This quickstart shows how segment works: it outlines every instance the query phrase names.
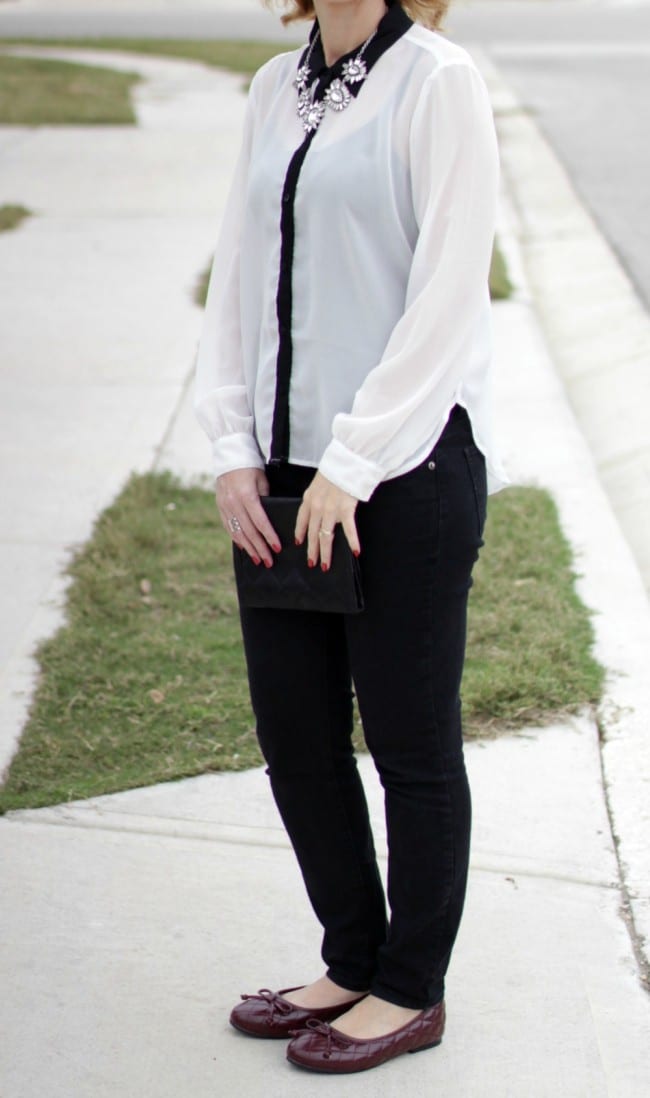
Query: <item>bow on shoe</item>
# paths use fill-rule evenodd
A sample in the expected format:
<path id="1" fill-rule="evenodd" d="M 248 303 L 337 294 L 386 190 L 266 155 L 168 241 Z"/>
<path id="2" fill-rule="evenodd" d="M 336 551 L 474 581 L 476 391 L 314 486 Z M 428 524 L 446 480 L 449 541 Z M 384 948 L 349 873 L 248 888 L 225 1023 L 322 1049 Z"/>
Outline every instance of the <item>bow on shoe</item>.
<path id="1" fill-rule="evenodd" d="M 325 1047 L 322 1053 L 324 1058 L 330 1058 L 333 1049 L 341 1050 L 345 1050 L 349 1048 L 352 1042 L 341 1034 L 334 1030 L 328 1023 L 324 1023 L 312 1018 L 307 1020 L 305 1028 L 302 1031 L 308 1030 L 325 1038 Z"/>
<path id="2" fill-rule="evenodd" d="M 276 1012 L 281 1015 L 286 1015 L 290 1013 L 292 1009 L 292 1005 L 280 997 L 277 992 L 272 991 L 271 989 L 264 988 L 259 990 L 255 995 L 244 994 L 240 995 L 242 1000 L 258 1000 L 266 1002 L 270 1007 L 270 1011 L 269 1020 L 271 1020 Z"/>

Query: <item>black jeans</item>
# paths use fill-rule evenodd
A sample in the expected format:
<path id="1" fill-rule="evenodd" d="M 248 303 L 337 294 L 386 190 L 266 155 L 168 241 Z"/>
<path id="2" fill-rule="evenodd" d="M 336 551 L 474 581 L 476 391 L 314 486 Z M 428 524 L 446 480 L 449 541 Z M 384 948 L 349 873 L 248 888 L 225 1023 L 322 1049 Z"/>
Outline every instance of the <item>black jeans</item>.
<path id="1" fill-rule="evenodd" d="M 468 871 L 471 805 L 462 747 L 460 688 L 466 637 L 466 609 L 472 569 L 481 545 L 486 509 L 486 462 L 474 442 L 467 412 L 456 406 L 433 453 L 413 471 L 381 483 L 367 503 L 360 503 L 357 510 L 365 609 L 360 615 L 240 608 L 252 700 L 259 739 L 275 799 L 298 859 L 312 906 L 324 929 L 322 953 L 331 980 L 351 990 L 365 990 L 401 1006 L 422 1009 L 439 1001 L 444 994 L 444 979 L 462 913 Z M 355 687 L 366 740 L 384 789 L 389 853 L 388 878 L 389 924 L 375 854 L 365 798 L 352 747 L 352 681 Z M 292 465 L 267 469 L 273 495 L 302 495 L 315 470 Z"/>

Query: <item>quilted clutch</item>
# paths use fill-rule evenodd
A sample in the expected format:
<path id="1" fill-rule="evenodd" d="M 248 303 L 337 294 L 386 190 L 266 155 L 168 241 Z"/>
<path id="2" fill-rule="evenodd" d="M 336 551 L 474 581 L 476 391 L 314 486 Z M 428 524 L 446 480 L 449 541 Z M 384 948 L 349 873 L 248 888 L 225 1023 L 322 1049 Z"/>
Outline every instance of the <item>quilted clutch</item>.
<path id="1" fill-rule="evenodd" d="M 306 546 L 295 546 L 294 533 L 297 515 L 302 499 L 281 497 L 262 497 L 261 502 L 281 542 L 281 552 L 274 556 L 273 567 L 256 566 L 245 551 L 234 545 L 234 566 L 240 604 L 251 607 L 286 609 L 343 613 L 357 613 L 363 610 L 359 563 L 350 549 L 340 525 L 335 528 L 330 569 L 325 573 L 319 568 L 309 569 L 307 562 Z"/>

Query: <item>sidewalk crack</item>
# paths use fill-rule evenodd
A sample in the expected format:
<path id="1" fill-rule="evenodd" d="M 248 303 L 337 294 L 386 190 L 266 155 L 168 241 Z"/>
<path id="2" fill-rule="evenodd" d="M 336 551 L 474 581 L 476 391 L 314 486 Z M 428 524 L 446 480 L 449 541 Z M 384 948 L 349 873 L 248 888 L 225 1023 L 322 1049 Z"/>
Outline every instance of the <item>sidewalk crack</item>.
<path id="1" fill-rule="evenodd" d="M 618 886 L 620 893 L 619 914 L 627 928 L 634 957 L 637 964 L 641 986 L 650 995 L 650 964 L 644 949 L 644 941 L 637 929 L 634 917 L 633 897 L 627 883 L 625 865 L 620 856 L 620 841 L 615 829 L 613 809 L 610 802 L 609 789 L 603 757 L 603 747 L 607 741 L 606 725 L 599 715 L 595 717 L 598 731 L 599 751 L 598 751 L 604 800 L 610 831 L 612 838 L 618 874 Z"/>

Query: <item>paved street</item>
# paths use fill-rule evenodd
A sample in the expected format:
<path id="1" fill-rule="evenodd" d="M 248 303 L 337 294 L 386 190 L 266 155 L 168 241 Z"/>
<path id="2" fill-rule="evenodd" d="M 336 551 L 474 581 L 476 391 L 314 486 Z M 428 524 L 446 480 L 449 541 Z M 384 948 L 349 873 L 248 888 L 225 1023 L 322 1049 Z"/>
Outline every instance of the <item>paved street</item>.
<path id="1" fill-rule="evenodd" d="M 650 96 L 650 44 L 621 41 L 608 44 L 547 42 L 496 43 L 489 52 L 553 145 L 568 170 L 574 184 L 627 271 L 646 307 L 650 306 Z"/>

